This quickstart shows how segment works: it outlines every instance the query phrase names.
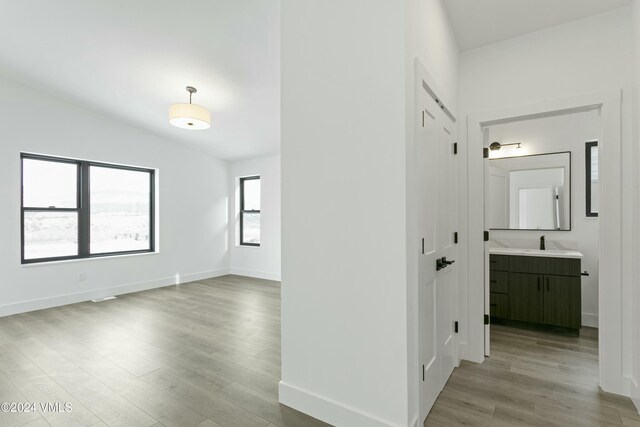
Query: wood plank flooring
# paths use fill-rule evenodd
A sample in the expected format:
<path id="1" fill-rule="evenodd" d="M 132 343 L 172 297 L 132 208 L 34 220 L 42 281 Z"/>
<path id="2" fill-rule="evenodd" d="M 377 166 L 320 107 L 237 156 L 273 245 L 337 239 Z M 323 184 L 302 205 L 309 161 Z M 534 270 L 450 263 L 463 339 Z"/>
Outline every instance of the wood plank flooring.
<path id="1" fill-rule="evenodd" d="M 436 402 L 424 425 L 429 426 L 563 426 L 631 426 L 640 427 L 640 416 L 630 399 L 600 391 L 598 387 L 598 338 L 596 329 L 583 328 L 580 338 L 567 337 L 541 332 L 516 329 L 503 326 L 491 325 L 491 357 L 481 364 L 463 361 L 460 367 L 456 369 Z"/>
<path id="2" fill-rule="evenodd" d="M 116 426 L 283 427 L 322 426 L 326 424 L 278 403 L 278 383 L 280 376 L 280 287 L 278 282 L 232 276 L 218 278 L 120 296 L 116 299 L 97 303 L 88 302 L 0 318 L 0 402 L 71 402 L 72 413 L 38 411 L 29 413 L 0 413 L 0 426 Z"/>
<path id="3" fill-rule="evenodd" d="M 0 413 L 0 426 L 96 426 L 307 427 L 328 425 L 276 402 L 280 375 L 280 288 L 277 282 L 233 276 L 224 277 L 121 296 L 114 300 L 97 303 L 89 302 L 0 318 L 0 402 L 70 402 L 74 411 L 70 413 L 36 411 L 29 413 Z M 601 392 L 597 386 L 597 330 L 584 328 L 580 339 L 493 325 L 492 330 L 492 357 L 482 364 L 464 362 L 456 369 L 425 422 L 425 426 L 640 426 L 640 417 L 629 399 Z"/>

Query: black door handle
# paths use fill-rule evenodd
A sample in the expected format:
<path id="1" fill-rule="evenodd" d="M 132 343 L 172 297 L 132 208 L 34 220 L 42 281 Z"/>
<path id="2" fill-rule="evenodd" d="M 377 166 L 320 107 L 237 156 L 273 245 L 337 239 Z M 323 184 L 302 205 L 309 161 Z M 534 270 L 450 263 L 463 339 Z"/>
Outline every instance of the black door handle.
<path id="1" fill-rule="evenodd" d="M 446 267 L 446 264 L 443 264 L 442 260 L 443 259 L 440 258 L 436 259 L 436 271 L 440 271 L 442 269 Z"/>
<path id="2" fill-rule="evenodd" d="M 455 261 L 455 260 L 448 261 L 446 258 L 447 257 L 442 257 L 441 260 L 443 264 L 450 265 L 456 262 Z"/>

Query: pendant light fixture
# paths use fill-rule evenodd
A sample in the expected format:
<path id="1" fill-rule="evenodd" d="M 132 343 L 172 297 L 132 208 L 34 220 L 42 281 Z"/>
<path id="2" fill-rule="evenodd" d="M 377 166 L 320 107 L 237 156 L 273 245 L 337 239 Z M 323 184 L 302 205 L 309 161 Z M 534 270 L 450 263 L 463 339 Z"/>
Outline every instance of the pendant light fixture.
<path id="1" fill-rule="evenodd" d="M 207 129 L 210 127 L 211 119 L 210 111 L 204 107 L 191 103 L 192 95 L 197 92 L 196 88 L 191 86 L 187 86 L 186 89 L 189 93 L 189 104 L 181 103 L 171 105 L 169 113 L 169 122 L 174 126 L 185 129 L 192 129 L 196 130 Z"/>

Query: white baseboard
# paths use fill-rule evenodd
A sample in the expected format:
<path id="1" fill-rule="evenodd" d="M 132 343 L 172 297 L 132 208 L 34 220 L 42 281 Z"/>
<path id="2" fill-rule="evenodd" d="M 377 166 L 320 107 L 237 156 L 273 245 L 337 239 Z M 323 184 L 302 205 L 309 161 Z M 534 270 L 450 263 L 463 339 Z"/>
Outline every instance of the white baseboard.
<path id="1" fill-rule="evenodd" d="M 185 274 L 184 276 L 180 276 L 180 283 L 183 284 L 190 282 L 212 278 L 226 275 L 231 274 L 230 269 L 220 269 L 218 270 L 214 270 L 197 273 Z"/>
<path id="2" fill-rule="evenodd" d="M 15 303 L 0 305 L 0 317 L 44 309 L 98 299 L 110 296 L 120 295 L 173 285 L 176 285 L 176 277 L 172 276 L 153 280 L 80 292 L 57 296 L 31 300 Z M 230 274 L 228 269 L 224 269 L 183 275 L 180 279 L 181 283 Z"/>
<path id="3" fill-rule="evenodd" d="M 582 313 L 582 326 L 597 328 L 599 327 L 599 319 L 597 314 L 587 313 Z"/>
<path id="4" fill-rule="evenodd" d="M 640 414 L 640 387 L 636 381 L 632 379 L 629 379 L 630 385 L 630 395 L 631 399 L 635 406 L 639 414 Z"/>
<path id="5" fill-rule="evenodd" d="M 382 427 L 399 426 L 401 425 L 383 420 L 373 415 L 358 410 L 330 399 L 279 381 L 279 399 L 280 403 L 305 413 L 320 420 L 336 426 Z"/>
<path id="6" fill-rule="evenodd" d="M 281 275 L 276 273 L 266 272 L 254 270 L 234 268 L 232 267 L 230 270 L 230 274 L 257 278 L 269 280 L 280 281 L 281 279 Z"/>
<path id="7" fill-rule="evenodd" d="M 462 360 L 466 360 L 468 357 L 468 346 L 467 342 L 464 342 L 460 341 L 458 345 L 459 349 L 459 358 Z"/>

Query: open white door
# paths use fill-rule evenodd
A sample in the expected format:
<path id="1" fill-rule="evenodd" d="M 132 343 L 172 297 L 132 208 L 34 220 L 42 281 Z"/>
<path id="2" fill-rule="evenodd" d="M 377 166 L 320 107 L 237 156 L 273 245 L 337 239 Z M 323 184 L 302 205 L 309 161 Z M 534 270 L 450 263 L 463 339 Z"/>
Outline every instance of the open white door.
<path id="1" fill-rule="evenodd" d="M 420 243 L 419 254 L 419 360 L 422 374 L 420 390 L 420 411 L 421 421 L 425 418 L 458 362 L 458 347 L 455 325 L 457 316 L 458 283 L 457 266 L 454 262 L 457 257 L 457 248 L 453 241 L 457 215 L 457 170 L 454 154 L 454 127 L 452 121 L 429 93 L 423 89 L 418 96 L 419 104 L 416 144 Z"/>

